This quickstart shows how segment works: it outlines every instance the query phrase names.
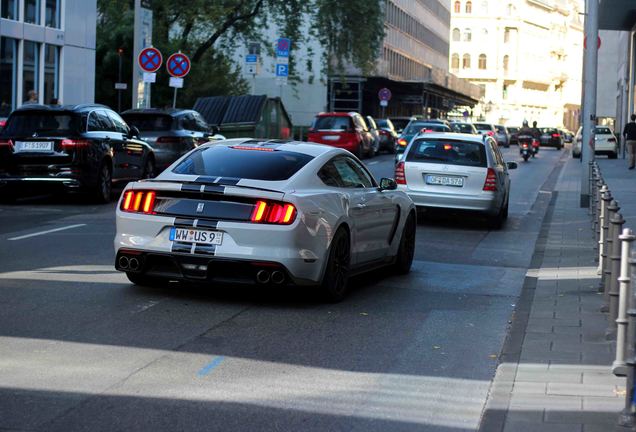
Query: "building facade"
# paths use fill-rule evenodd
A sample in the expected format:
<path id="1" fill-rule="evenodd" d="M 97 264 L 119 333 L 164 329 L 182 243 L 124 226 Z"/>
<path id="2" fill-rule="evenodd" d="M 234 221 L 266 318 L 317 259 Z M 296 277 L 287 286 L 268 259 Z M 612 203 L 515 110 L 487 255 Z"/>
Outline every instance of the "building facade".
<path id="1" fill-rule="evenodd" d="M 582 5 L 578 0 L 452 0 L 450 71 L 482 87 L 484 96 L 476 110 L 477 116 L 490 122 L 511 125 L 521 125 L 524 120 L 546 126 L 564 126 L 571 130 L 577 130 L 579 120 L 582 82 L 583 24 L 581 17 Z"/>
<path id="2" fill-rule="evenodd" d="M 9 112 L 27 101 L 29 92 L 33 89 L 37 94 L 37 102 L 48 104 L 57 101 L 65 104 L 94 102 L 96 26 L 96 0 L 0 0 L 0 117 L 7 116 Z"/>
<path id="3" fill-rule="evenodd" d="M 308 126 L 317 112 L 326 111 L 357 111 L 367 115 L 379 116 L 419 114 L 437 116 L 442 116 L 455 108 L 475 105 L 480 97 L 480 88 L 450 74 L 448 70 L 450 11 L 449 0 L 388 0 L 386 4 L 384 24 L 386 34 L 373 72 L 365 75 L 353 66 L 345 66 L 344 73 L 330 77 L 325 74 L 323 65 L 324 49 L 317 41 L 306 37 L 307 42 L 299 48 L 292 43 L 291 55 L 299 59 L 295 64 L 296 76 L 300 79 L 292 85 L 282 85 L 280 80 L 276 80 L 274 58 L 261 56 L 259 74 L 253 74 L 246 69 L 245 78 L 252 83 L 252 93 L 281 97 L 294 125 Z M 387 87 L 393 94 L 386 107 L 381 107 L 377 91 Z M 274 28 L 269 28 L 266 36 L 273 42 L 282 35 Z M 235 57 L 238 62 L 243 62 L 247 51 L 247 47 L 241 52 L 237 52 Z M 305 20 L 307 35 L 310 29 L 310 20 Z"/>

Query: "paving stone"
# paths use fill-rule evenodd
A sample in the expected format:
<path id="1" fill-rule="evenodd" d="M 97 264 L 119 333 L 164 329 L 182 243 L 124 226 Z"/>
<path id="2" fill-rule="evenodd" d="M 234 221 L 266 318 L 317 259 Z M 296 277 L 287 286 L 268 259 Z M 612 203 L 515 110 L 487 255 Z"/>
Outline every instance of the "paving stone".
<path id="1" fill-rule="evenodd" d="M 582 378 L 583 374 L 578 372 L 572 373 L 557 371 L 551 371 L 523 371 L 517 372 L 515 379 L 516 382 L 522 381 L 523 382 L 541 382 L 545 383 L 550 382 L 577 383 L 582 383 Z"/>
<path id="2" fill-rule="evenodd" d="M 625 406 L 625 397 L 583 397 L 583 410 L 586 410 L 600 412 L 609 412 L 618 414 Z"/>
<path id="3" fill-rule="evenodd" d="M 536 394 L 545 395 L 547 387 L 547 382 L 526 382 L 516 379 L 512 390 L 513 394 Z"/>
<path id="4" fill-rule="evenodd" d="M 574 396 L 588 396 L 611 397 L 616 397 L 616 386 L 611 384 L 588 384 L 566 383 L 548 383 L 547 392 L 548 395 Z"/>
<path id="5" fill-rule="evenodd" d="M 585 411 L 566 411 L 546 410 L 544 416 L 544 421 L 548 423 L 569 423 L 592 424 L 615 425 L 617 421 L 618 413 L 607 412 Z"/>
<path id="6" fill-rule="evenodd" d="M 576 432 L 582 432 L 583 424 L 553 424 L 543 423 L 539 425 L 534 422 L 510 421 L 511 422 L 506 421 L 504 429 L 504 432 Z"/>

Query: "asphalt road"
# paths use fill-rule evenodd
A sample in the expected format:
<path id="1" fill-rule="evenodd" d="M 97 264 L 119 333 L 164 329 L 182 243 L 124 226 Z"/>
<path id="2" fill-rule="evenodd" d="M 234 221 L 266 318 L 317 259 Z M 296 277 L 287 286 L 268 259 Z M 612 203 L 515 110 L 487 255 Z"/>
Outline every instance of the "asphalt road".
<path id="1" fill-rule="evenodd" d="M 513 184 L 508 224 L 500 231 L 489 231 L 482 221 L 464 216 L 425 218 L 418 226 L 416 259 L 410 276 L 390 277 L 379 271 L 352 281 L 353 291 L 345 301 L 336 305 L 324 304 L 305 292 L 219 287 L 214 289 L 188 288 L 179 284 L 153 289 L 135 287 L 113 268 L 114 205 L 93 206 L 54 196 L 29 199 L 0 207 L 0 430 L 73 431 L 167 431 L 190 430 L 223 431 L 469 431 L 477 428 L 507 329 L 526 272 L 563 152 L 543 148 L 538 158 L 511 172 Z M 393 176 L 392 156 L 385 155 L 365 161 L 377 177 Z M 508 160 L 520 160 L 515 147 L 504 152 Z"/>

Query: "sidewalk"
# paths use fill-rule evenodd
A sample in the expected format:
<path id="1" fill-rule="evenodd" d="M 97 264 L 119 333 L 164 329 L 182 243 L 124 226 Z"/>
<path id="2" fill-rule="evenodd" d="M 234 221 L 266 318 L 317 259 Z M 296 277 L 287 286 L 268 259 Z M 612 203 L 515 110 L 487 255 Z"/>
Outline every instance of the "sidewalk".
<path id="1" fill-rule="evenodd" d="M 617 427 L 618 414 L 624 406 L 625 380 L 611 375 L 611 365 L 614 359 L 614 343 L 605 340 L 607 316 L 599 311 L 603 300 L 597 289 L 600 279 L 597 273 L 595 242 L 587 209 L 579 209 L 580 163 L 568 155 L 563 158 L 564 166 L 552 195 L 552 199 L 515 314 L 484 414 L 481 430 L 485 432 L 497 431 L 516 432 L 530 431 L 553 432 L 570 431 L 585 432 L 627 430 Z M 623 165 L 624 174 L 629 173 Z"/>

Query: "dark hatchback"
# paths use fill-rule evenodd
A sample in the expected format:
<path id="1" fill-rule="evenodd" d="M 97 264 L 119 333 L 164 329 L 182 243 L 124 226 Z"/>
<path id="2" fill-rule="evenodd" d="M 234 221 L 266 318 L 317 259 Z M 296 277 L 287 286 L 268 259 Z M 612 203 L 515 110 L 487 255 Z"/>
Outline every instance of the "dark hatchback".
<path id="1" fill-rule="evenodd" d="M 99 202 L 109 202 L 113 183 L 153 177 L 155 173 L 155 163 L 152 148 L 138 137 L 137 128 L 130 128 L 117 113 L 103 105 L 86 104 L 57 107 L 38 105 L 26 105 L 11 113 L 4 128 L 0 133 L 0 197 L 16 197 L 23 186 L 34 186 L 40 189 L 47 185 L 60 187 L 65 191 L 86 193 Z"/>
<path id="2" fill-rule="evenodd" d="M 197 146 L 214 140 L 214 131 L 197 111 L 185 109 L 135 109 L 122 112 L 122 117 L 129 125 L 134 126 L 140 131 L 140 137 L 154 149 L 158 170 L 163 170 L 183 155 Z"/>

